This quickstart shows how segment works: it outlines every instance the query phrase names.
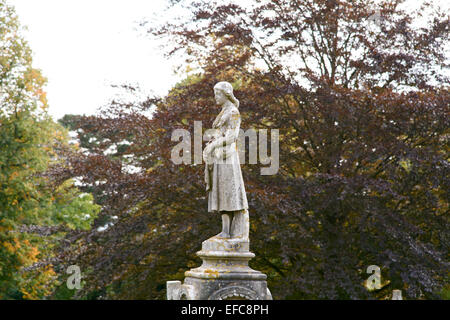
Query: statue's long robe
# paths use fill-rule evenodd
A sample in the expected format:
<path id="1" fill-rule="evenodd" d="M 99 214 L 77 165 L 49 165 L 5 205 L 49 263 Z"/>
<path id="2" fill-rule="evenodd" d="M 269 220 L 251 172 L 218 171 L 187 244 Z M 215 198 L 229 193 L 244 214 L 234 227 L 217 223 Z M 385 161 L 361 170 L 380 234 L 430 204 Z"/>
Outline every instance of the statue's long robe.
<path id="1" fill-rule="evenodd" d="M 248 204 L 246 196 L 244 184 L 240 166 L 237 144 L 241 119 L 237 107 L 226 107 L 218 116 L 214 122 L 213 128 L 219 130 L 216 139 L 224 137 L 227 143 L 217 147 L 213 150 L 212 155 L 213 163 L 205 166 L 205 178 L 209 192 L 208 197 L 208 212 L 219 211 L 236 211 L 248 209 Z"/>

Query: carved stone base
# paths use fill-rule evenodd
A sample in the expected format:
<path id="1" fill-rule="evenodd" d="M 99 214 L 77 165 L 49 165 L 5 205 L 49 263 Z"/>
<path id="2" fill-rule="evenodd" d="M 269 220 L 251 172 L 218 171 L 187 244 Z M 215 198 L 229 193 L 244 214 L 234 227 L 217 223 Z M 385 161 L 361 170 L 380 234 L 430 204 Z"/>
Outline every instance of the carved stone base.
<path id="1" fill-rule="evenodd" d="M 249 251 L 249 241 L 245 239 L 229 239 L 214 237 L 203 242 L 201 251 L 196 253 L 203 261 L 202 266 L 190 270 L 185 273 L 186 278 L 183 285 L 180 281 L 171 281 L 167 282 L 167 300 L 174 300 L 184 299 L 191 300 L 211 300 L 234 299 L 257 300 L 270 300 L 272 299 L 269 289 L 267 288 L 266 275 L 258 271 L 251 269 L 248 265 L 248 261 L 254 257 L 254 254 Z"/>

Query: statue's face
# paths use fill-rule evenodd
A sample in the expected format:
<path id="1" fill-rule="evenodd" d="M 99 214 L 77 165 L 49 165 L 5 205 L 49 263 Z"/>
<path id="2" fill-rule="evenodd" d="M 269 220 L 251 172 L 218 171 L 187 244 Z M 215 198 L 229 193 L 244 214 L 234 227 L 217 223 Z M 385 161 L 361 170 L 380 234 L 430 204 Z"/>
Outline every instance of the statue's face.
<path id="1" fill-rule="evenodd" d="M 228 99 L 222 90 L 218 89 L 215 88 L 214 91 L 216 103 L 220 105 L 223 105 Z"/>

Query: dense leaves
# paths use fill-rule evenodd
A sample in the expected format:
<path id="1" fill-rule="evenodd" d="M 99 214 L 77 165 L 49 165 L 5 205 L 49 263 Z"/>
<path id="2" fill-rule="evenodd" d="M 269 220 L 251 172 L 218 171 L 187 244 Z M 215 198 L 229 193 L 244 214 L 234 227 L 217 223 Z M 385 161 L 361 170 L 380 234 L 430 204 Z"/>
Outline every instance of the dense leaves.
<path id="1" fill-rule="evenodd" d="M 94 231 L 69 235 L 70 243 L 78 243 L 80 248 L 73 255 L 64 254 L 65 262 L 82 264 L 85 277 L 84 289 L 77 294 L 91 298 L 164 298 L 165 280 L 183 279 L 183 271 L 200 264 L 195 255 L 202 241 L 219 231 L 220 217 L 208 214 L 203 182 L 203 165 L 175 165 L 170 159 L 171 150 L 176 143 L 171 140 L 172 130 L 183 127 L 193 132 L 193 122 L 201 120 L 206 130 L 219 110 L 214 102 L 212 88 L 216 82 L 225 80 L 233 83 L 236 96 L 240 101 L 243 128 L 280 129 L 280 171 L 274 176 L 260 176 L 260 165 L 242 165 L 250 208 L 251 224 L 251 250 L 257 254 L 251 266 L 268 274 L 274 299 L 352 299 L 389 297 L 393 289 L 401 289 L 405 298 L 438 298 L 448 281 L 449 222 L 448 217 L 449 182 L 448 145 L 449 111 L 448 70 L 444 49 L 449 22 L 436 8 L 425 6 L 420 10 L 432 9 L 427 27 L 416 27 L 414 18 L 420 15 L 402 10 L 403 1 L 254 1 L 251 7 L 212 1 L 175 4 L 186 7 L 191 16 L 174 25 L 169 23 L 149 28 L 150 35 L 167 39 L 169 56 L 181 53 L 187 56 L 189 75 L 164 98 L 150 98 L 144 101 L 115 101 L 98 116 L 67 116 L 61 121 L 77 132 L 84 149 L 69 156 L 70 167 L 58 172 L 58 178 L 78 177 L 86 190 L 92 191 L 103 208 Z M 381 266 L 384 288 L 370 293 L 364 285 L 369 265 Z M 156 109 L 150 118 L 147 114 L 155 105 Z M 373 20 L 376 13 L 383 18 Z"/>
<path id="2" fill-rule="evenodd" d="M 61 151 L 70 149 L 67 132 L 62 126 L 55 123 L 46 113 L 47 103 L 43 89 L 45 81 L 40 72 L 32 67 L 31 51 L 21 35 L 21 29 L 13 8 L 4 1 L 0 1 L 0 234 L 0 299 L 41 299 L 53 292 L 57 277 L 52 262 L 55 258 L 55 248 L 64 237 L 64 231 L 75 229 L 89 229 L 91 223 L 99 210 L 99 206 L 93 203 L 92 195 L 80 193 L 71 180 L 66 180 L 55 183 L 49 175 L 48 168 L 65 166 Z"/>

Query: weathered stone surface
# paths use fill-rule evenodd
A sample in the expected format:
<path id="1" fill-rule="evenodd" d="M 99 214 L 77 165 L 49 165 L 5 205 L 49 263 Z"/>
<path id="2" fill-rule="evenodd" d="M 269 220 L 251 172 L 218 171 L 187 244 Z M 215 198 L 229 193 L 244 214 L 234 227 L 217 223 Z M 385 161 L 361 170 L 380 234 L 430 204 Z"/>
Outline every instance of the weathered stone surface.
<path id="1" fill-rule="evenodd" d="M 240 238 L 220 238 L 216 236 L 202 242 L 202 252 L 216 251 L 235 252 L 249 252 L 249 240 Z"/>
<path id="2" fill-rule="evenodd" d="M 201 251 L 196 253 L 203 261 L 201 266 L 186 272 L 184 276 L 202 279 L 231 279 L 262 280 L 266 280 L 266 275 L 252 269 L 248 265 L 248 261 L 254 257 L 254 254 L 249 251 L 249 241 L 238 239 L 223 239 L 214 237 L 203 242 Z"/>
<path id="3" fill-rule="evenodd" d="M 184 284 L 190 286 L 194 289 L 191 291 L 193 295 L 189 297 L 187 295 L 186 299 L 191 300 L 220 300 L 231 299 L 256 300 L 271 300 L 272 298 L 269 290 L 268 290 L 266 281 L 260 280 L 246 280 L 202 279 L 187 277 Z"/>
<path id="4" fill-rule="evenodd" d="M 237 145 L 241 120 L 239 109 L 239 101 L 233 96 L 233 89 L 230 83 L 226 82 L 219 82 L 214 87 L 215 98 L 217 103 L 222 106 L 222 110 L 213 123 L 213 129 L 214 133 L 209 135 L 211 139 L 207 143 L 203 152 L 203 158 L 205 162 L 205 174 L 206 190 L 208 193 L 208 212 L 219 212 L 222 216 L 222 231 L 219 236 L 225 238 L 243 238 L 248 239 L 249 229 L 248 206 L 243 179 L 240 166 Z"/>
<path id="5" fill-rule="evenodd" d="M 233 89 L 230 83 L 226 82 L 220 82 L 215 85 L 214 90 L 216 102 L 222 106 L 222 110 L 213 123 L 213 128 L 215 132 L 206 146 L 203 153 L 203 157 L 206 163 L 205 170 L 205 174 L 206 190 L 209 192 L 208 197 L 208 212 L 230 212 L 248 209 L 248 204 L 238 156 L 237 142 L 241 120 L 239 109 L 239 101 L 233 96 Z"/>
<path id="6" fill-rule="evenodd" d="M 184 283 L 178 282 L 174 285 L 174 282 L 168 282 L 167 287 L 167 299 L 210 300 L 234 299 L 263 300 L 272 299 L 270 292 L 267 288 L 266 275 L 258 271 L 251 269 L 248 265 L 249 260 L 253 258 L 254 254 L 249 251 L 249 241 L 242 239 L 227 239 L 214 237 L 207 240 L 202 243 L 202 250 L 196 253 L 203 261 L 201 266 L 186 272 Z"/>
<path id="7" fill-rule="evenodd" d="M 248 206 L 237 151 L 235 145 L 239 130 L 240 122 L 240 116 L 238 111 L 239 103 L 233 95 L 231 83 L 221 82 L 214 87 L 216 102 L 222 106 L 222 110 L 212 126 L 219 131 L 207 145 L 204 151 L 204 158 L 206 163 L 205 174 L 206 189 L 209 193 L 208 211 L 219 211 L 222 216 L 222 233 L 202 242 L 202 250 L 196 253 L 203 261 L 200 267 L 186 271 L 184 285 L 179 281 L 167 281 L 167 300 L 174 300 L 184 299 L 193 300 L 216 300 L 231 299 L 264 300 L 273 299 L 267 286 L 266 275 L 249 267 L 248 263 L 255 255 L 250 252 L 249 233 L 249 219 Z"/>

